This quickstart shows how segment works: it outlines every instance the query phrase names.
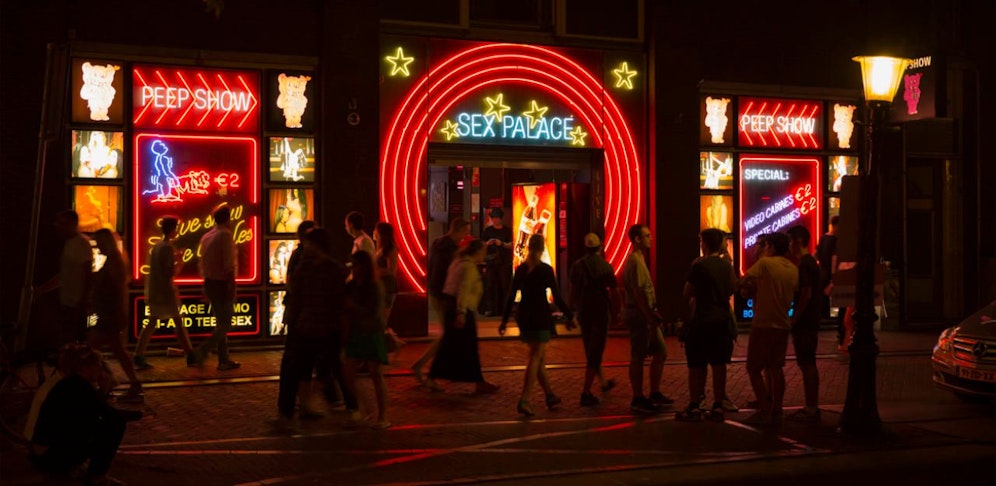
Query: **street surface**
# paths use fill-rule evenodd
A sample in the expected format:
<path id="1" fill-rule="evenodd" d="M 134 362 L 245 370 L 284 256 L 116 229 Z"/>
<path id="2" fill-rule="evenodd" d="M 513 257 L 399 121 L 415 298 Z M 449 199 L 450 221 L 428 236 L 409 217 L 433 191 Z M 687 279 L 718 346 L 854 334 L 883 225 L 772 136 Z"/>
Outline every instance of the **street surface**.
<path id="1" fill-rule="evenodd" d="M 532 401 L 537 417 L 523 420 L 515 410 L 521 386 L 526 347 L 516 339 L 483 339 L 480 346 L 486 379 L 502 386 L 498 394 L 475 396 L 472 385 L 442 383 L 447 390 L 437 394 L 417 385 L 408 367 L 429 344 L 424 340 L 406 345 L 388 367 L 390 430 L 343 430 L 344 412 L 330 409 L 323 418 L 296 421 L 289 427 L 275 426 L 279 350 L 238 351 L 232 355 L 244 365 L 238 371 L 218 372 L 212 357 L 204 369 L 187 369 L 182 358 L 150 357 L 156 368 L 140 374 L 146 379 L 146 404 L 157 414 L 131 424 L 110 474 L 132 485 L 217 484 L 463 484 L 489 481 L 495 484 L 786 484 L 804 481 L 808 484 L 839 484 L 849 481 L 913 484 L 996 484 L 992 463 L 996 455 L 996 404 L 965 403 L 932 386 L 929 354 L 937 333 L 879 332 L 878 399 L 885 433 L 867 439 L 844 436 L 835 431 L 846 393 L 848 362 L 836 352 L 835 331 L 822 331 L 819 350 L 821 423 L 803 424 L 786 419 L 782 425 L 758 428 L 741 423 L 751 412 L 728 413 L 724 423 L 687 423 L 675 421 L 672 411 L 651 417 L 635 417 L 629 410 L 630 393 L 627 379 L 628 337 L 614 331 L 606 351 L 606 375 L 619 383 L 595 409 L 578 407 L 584 363 L 581 340 L 572 335 L 551 341 L 547 360 L 554 391 L 565 400 L 560 408 L 548 412 L 538 386 Z M 681 406 L 688 403 L 687 374 L 681 345 L 669 336 L 663 391 Z M 52 480 L 27 467 L 23 451 L 4 444 L 2 477 L 4 485 L 41 484 Z M 740 405 L 753 398 L 743 364 L 747 335 L 740 336 L 729 375 L 729 395 Z M 792 360 L 786 365 L 787 414 L 803 404 L 801 377 Z M 360 379 L 361 399 L 368 403 L 374 399 L 369 379 Z"/>

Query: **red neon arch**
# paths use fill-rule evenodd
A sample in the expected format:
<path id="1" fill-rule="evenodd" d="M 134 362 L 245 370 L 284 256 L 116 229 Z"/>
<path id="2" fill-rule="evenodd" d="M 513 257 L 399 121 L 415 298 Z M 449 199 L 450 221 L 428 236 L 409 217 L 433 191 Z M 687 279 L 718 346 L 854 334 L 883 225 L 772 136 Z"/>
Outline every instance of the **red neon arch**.
<path id="1" fill-rule="evenodd" d="M 426 228 L 423 200 L 426 181 L 428 139 L 430 132 L 453 105 L 484 88 L 512 83 L 534 87 L 549 93 L 572 108 L 588 129 L 593 145 L 603 147 L 605 156 L 606 216 L 605 252 L 609 262 L 619 271 L 629 248 L 626 233 L 628 226 L 640 220 L 644 210 L 645 191 L 637 147 L 624 116 L 613 98 L 604 89 L 602 82 L 573 60 L 545 47 L 510 44 L 487 44 L 465 50 L 441 62 L 415 83 L 396 110 L 384 139 L 380 173 L 381 218 L 395 226 L 399 253 L 399 266 L 405 278 L 419 291 L 424 291 L 426 248 L 420 235 Z"/>

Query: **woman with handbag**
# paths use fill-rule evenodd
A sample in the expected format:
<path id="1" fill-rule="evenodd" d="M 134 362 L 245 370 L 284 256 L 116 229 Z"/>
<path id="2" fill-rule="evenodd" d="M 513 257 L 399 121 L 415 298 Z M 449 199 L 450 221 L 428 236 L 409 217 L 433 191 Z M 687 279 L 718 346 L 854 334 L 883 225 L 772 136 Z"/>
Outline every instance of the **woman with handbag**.
<path id="1" fill-rule="evenodd" d="M 433 361 L 425 386 L 434 391 L 442 391 L 441 387 L 436 383 L 436 379 L 444 379 L 457 382 L 471 382 L 476 384 L 476 393 L 487 394 L 497 392 L 500 386 L 485 381 L 481 370 L 476 321 L 476 310 L 483 295 L 483 285 L 478 265 L 483 263 L 486 252 L 484 243 L 479 240 L 472 240 L 458 252 L 454 260 L 448 268 L 446 282 L 443 289 L 444 327 L 439 349 Z"/>

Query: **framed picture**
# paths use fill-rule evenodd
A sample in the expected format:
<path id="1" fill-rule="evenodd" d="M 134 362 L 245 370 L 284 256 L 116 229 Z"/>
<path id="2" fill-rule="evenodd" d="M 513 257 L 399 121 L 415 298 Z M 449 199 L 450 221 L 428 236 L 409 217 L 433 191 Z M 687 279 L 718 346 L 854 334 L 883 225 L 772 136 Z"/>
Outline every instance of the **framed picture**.
<path id="1" fill-rule="evenodd" d="M 731 153 L 721 152 L 700 152 L 700 188 L 714 190 L 732 190 L 733 186 L 733 157 Z"/>
<path id="2" fill-rule="evenodd" d="M 315 138 L 285 137 L 270 137 L 269 142 L 269 180 L 277 182 L 314 182 L 316 165 L 315 150 Z"/>
<path id="3" fill-rule="evenodd" d="M 123 176 L 122 170 L 124 149 L 123 145 L 124 135 L 121 131 L 107 131 L 71 130 L 72 163 L 71 174 L 73 178 L 84 179 L 106 179 L 121 180 Z"/>
<path id="4" fill-rule="evenodd" d="M 298 243 L 297 240 L 283 239 L 279 240 L 269 240 L 269 283 L 274 284 L 285 284 L 286 282 L 290 257 L 292 253 L 297 247 Z"/>
<path id="5" fill-rule="evenodd" d="M 79 227 L 81 232 L 93 232 L 103 228 L 107 228 L 117 232 L 122 232 L 122 188 L 118 186 L 84 185 L 74 185 L 73 190 L 73 207 L 79 216 Z"/>
<path id="6" fill-rule="evenodd" d="M 732 232 L 733 220 L 733 197 L 722 195 L 700 195 L 700 229 L 715 228 L 720 230 L 728 234 Z"/>
<path id="7" fill-rule="evenodd" d="M 285 291 L 273 291 L 269 292 L 268 303 L 268 307 L 269 311 L 268 315 L 269 329 L 269 335 L 273 336 L 286 335 L 286 328 L 283 322 L 285 308 L 284 303 Z"/>
<path id="8" fill-rule="evenodd" d="M 827 190 L 831 192 L 838 192 L 841 190 L 842 178 L 848 175 L 859 175 L 859 171 L 858 158 L 854 156 L 849 156 L 839 155 L 830 157 L 830 163 L 828 164 L 829 174 L 827 181 L 828 185 Z"/>
<path id="9" fill-rule="evenodd" d="M 314 190 L 302 188 L 280 188 L 278 189 L 270 189 L 270 232 L 278 234 L 295 233 L 299 224 L 305 220 L 315 220 Z"/>

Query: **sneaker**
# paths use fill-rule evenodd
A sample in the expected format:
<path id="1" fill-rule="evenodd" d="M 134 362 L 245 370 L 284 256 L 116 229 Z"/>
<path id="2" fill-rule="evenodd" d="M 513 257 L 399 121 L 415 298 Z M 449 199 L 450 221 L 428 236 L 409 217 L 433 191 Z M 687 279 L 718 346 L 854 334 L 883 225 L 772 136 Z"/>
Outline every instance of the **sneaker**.
<path id="1" fill-rule="evenodd" d="M 166 351 L 166 357 L 181 357 L 186 355 L 186 352 L 180 348 L 168 347 Z"/>
<path id="2" fill-rule="evenodd" d="M 653 392 L 648 396 L 649 400 L 659 407 L 665 407 L 670 406 L 674 404 L 674 400 L 670 398 L 665 396 L 660 392 Z"/>
<path id="3" fill-rule="evenodd" d="M 597 406 L 600 402 L 600 400 L 590 392 L 586 392 L 581 394 L 580 401 L 580 407 L 590 407 Z"/>
<path id="4" fill-rule="evenodd" d="M 137 371 L 142 371 L 154 368 L 152 364 L 148 363 L 147 359 L 143 356 L 135 356 L 133 359 L 134 366 Z"/>
<path id="5" fill-rule="evenodd" d="M 385 430 L 392 426 L 391 422 L 390 422 L 386 420 L 382 420 L 371 424 L 370 427 L 375 430 Z"/>
<path id="6" fill-rule="evenodd" d="M 789 415 L 789 418 L 794 421 L 800 422 L 811 423 L 819 422 L 822 414 L 818 408 L 803 408 L 796 411 Z"/>
<path id="7" fill-rule="evenodd" d="M 726 409 L 724 404 L 719 402 L 715 402 L 712 407 L 706 414 L 706 418 L 711 421 L 718 422 L 725 422 L 725 417 Z"/>
<path id="8" fill-rule="evenodd" d="M 656 414 L 660 412 L 660 408 L 650 400 L 648 398 L 640 396 L 641 397 L 635 397 L 631 402 L 630 407 L 632 411 L 641 414 Z"/>
<path id="9" fill-rule="evenodd" d="M 608 379 L 601 387 L 601 392 L 604 394 L 615 388 L 617 384 L 615 380 L 613 379 Z"/>
<path id="10" fill-rule="evenodd" d="M 697 403 L 690 404 L 686 409 L 680 411 L 675 414 L 675 420 L 686 422 L 701 422 L 703 418 L 703 414 Z"/>
<path id="11" fill-rule="evenodd" d="M 237 369 L 241 367 L 240 363 L 236 361 L 228 360 L 230 361 L 218 363 L 217 370 L 221 371 L 225 371 Z"/>
<path id="12" fill-rule="evenodd" d="M 344 421 L 342 427 L 345 429 L 355 429 L 361 427 L 366 423 L 362 415 L 359 411 L 354 410 L 350 412 L 350 416 Z"/>
<path id="13" fill-rule="evenodd" d="M 724 399 L 721 403 L 721 408 L 727 412 L 737 412 L 740 410 L 738 406 L 729 399 Z"/>

